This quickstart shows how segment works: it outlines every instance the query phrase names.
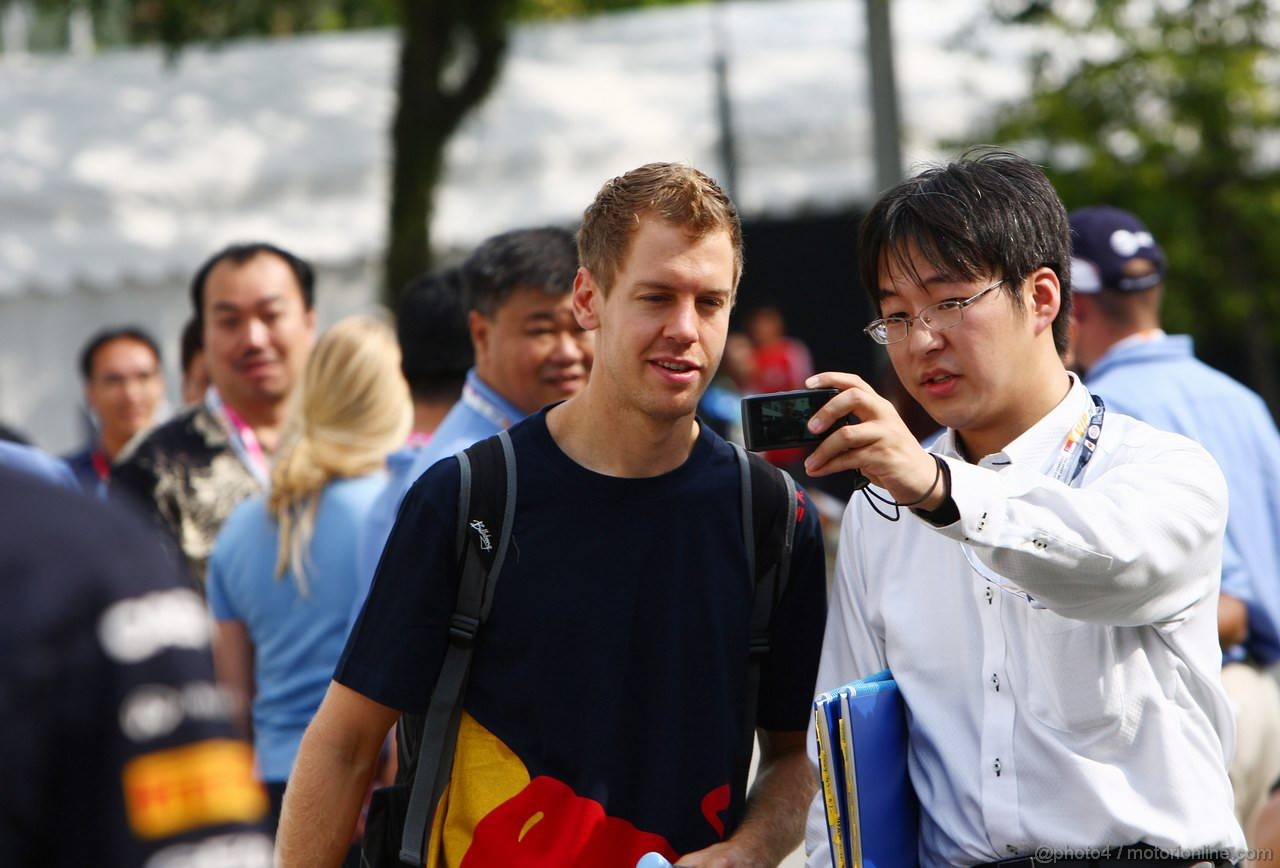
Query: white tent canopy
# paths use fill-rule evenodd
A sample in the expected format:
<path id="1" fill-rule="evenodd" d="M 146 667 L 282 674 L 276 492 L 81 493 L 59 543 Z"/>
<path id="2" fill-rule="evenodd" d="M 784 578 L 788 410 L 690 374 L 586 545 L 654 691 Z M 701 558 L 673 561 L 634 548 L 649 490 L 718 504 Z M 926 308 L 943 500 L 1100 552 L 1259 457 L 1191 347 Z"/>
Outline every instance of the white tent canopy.
<path id="1" fill-rule="evenodd" d="M 393 110 L 397 37 L 390 30 L 232 43 L 220 49 L 190 48 L 170 67 L 158 50 L 113 52 L 85 58 L 5 58 L 0 69 L 0 291 L 0 416 L 53 449 L 71 448 L 79 434 L 74 359 L 82 341 L 98 327 L 130 321 L 152 328 L 169 349 L 187 313 L 185 281 L 206 254 L 230 241 L 262 237 L 291 248 L 321 266 L 322 319 L 372 299 L 385 234 L 390 122 Z M 574 222 L 603 180 L 646 161 L 680 159 L 721 175 L 712 55 L 718 21 L 730 61 L 729 89 L 739 158 L 735 196 L 745 215 L 777 215 L 847 207 L 874 194 L 863 6 L 858 0 L 735 1 L 519 26 L 498 87 L 452 141 L 432 227 L 437 244 L 458 250 L 515 225 Z M 1010 97 L 1025 88 L 1025 76 L 947 47 L 951 37 L 975 11 L 969 3 L 895 2 L 897 58 L 908 162 L 933 157 L 939 139 L 959 136 L 992 99 Z"/>

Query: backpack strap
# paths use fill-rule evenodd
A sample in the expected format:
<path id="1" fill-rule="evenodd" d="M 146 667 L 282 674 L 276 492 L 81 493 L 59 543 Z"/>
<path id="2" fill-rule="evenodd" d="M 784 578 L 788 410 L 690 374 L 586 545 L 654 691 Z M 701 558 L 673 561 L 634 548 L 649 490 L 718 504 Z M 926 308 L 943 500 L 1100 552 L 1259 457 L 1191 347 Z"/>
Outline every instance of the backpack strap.
<path id="1" fill-rule="evenodd" d="M 456 454 L 460 470 L 456 550 L 461 569 L 455 611 L 449 621 L 449 645 L 427 710 L 405 822 L 399 860 L 412 866 L 423 866 L 427 829 L 450 777 L 462 711 L 462 704 L 477 633 L 491 610 L 495 588 L 508 548 L 516 499 L 516 459 L 508 432 L 503 431 Z"/>
<path id="2" fill-rule="evenodd" d="M 754 747 L 761 667 L 770 650 L 770 623 L 774 607 L 785 591 L 789 576 L 798 505 L 795 484 L 791 476 L 734 443 L 734 448 L 739 467 L 743 533 L 749 571 L 753 585 L 749 639 L 749 664 L 746 688 L 746 704 L 732 797 L 745 799 L 746 785 Z"/>

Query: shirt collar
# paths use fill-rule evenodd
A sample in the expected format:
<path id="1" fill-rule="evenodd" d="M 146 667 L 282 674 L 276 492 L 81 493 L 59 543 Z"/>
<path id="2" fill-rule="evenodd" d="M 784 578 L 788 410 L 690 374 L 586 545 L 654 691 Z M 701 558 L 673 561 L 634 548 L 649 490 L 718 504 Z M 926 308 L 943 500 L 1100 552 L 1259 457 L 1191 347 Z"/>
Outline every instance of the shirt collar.
<path id="1" fill-rule="evenodd" d="M 1075 373 L 1067 371 L 1072 386 L 1059 404 L 1001 451 L 987 456 L 977 463 L 982 467 L 996 467 L 1016 463 L 1026 463 L 1040 466 L 1045 473 L 1050 469 L 1068 434 L 1079 421 L 1082 414 L 1092 412 L 1093 402 L 1089 392 Z M 956 432 L 948 428 L 939 441 L 937 451 L 945 456 L 963 459 L 963 455 L 959 449 Z"/>
<path id="2" fill-rule="evenodd" d="M 1126 338 L 1112 345 L 1085 373 L 1087 379 L 1091 381 L 1101 376 L 1112 368 L 1143 361 L 1161 361 L 1194 357 L 1194 347 L 1191 337 L 1187 335 L 1169 335 L 1161 331 L 1157 336 L 1146 339 Z"/>
<path id="3" fill-rule="evenodd" d="M 1131 335 L 1118 341 L 1110 347 L 1111 351 L 1120 351 L 1132 346 L 1145 344 L 1152 341 L 1161 340 L 1165 339 L 1167 336 L 1163 329 L 1156 328 Z"/>
<path id="4" fill-rule="evenodd" d="M 483 401 L 490 405 L 497 414 L 507 419 L 512 424 L 523 419 L 527 415 L 519 410 L 479 377 L 474 367 L 467 372 L 466 383 Z"/>

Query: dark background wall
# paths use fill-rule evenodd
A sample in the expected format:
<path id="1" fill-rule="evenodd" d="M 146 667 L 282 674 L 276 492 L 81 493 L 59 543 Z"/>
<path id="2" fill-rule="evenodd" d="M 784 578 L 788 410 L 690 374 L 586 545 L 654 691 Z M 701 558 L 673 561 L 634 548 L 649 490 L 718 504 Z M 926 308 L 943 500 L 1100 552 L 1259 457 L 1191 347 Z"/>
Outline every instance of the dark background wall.
<path id="1" fill-rule="evenodd" d="M 739 329 L 745 314 L 755 307 L 773 305 L 784 315 L 788 333 L 808 344 L 817 371 L 830 370 L 852 372 L 874 380 L 877 362 L 884 354 L 861 330 L 871 318 L 869 303 L 856 275 L 855 239 L 860 215 L 849 211 L 837 214 L 791 218 L 784 220 L 750 220 L 744 222 L 745 267 L 732 326 Z"/>
<path id="2" fill-rule="evenodd" d="M 855 240 L 861 213 L 849 211 L 830 215 L 808 216 L 778 220 L 749 220 L 744 222 L 746 265 L 732 326 L 740 329 L 745 316 L 752 308 L 770 304 L 782 310 L 789 334 L 805 341 L 813 354 L 816 370 L 852 371 L 878 383 L 879 377 L 890 376 L 884 352 L 862 333 L 863 326 L 874 317 L 856 274 Z M 1256 378 L 1242 343 L 1235 334 L 1199 336 L 1195 344 L 1199 358 L 1252 387 Z"/>

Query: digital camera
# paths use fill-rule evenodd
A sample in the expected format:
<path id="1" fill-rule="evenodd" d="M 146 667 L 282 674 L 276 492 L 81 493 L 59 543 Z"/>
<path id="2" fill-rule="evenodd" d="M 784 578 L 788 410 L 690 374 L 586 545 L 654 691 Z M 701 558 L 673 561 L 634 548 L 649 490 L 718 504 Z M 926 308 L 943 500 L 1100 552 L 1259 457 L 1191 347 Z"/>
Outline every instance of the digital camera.
<path id="1" fill-rule="evenodd" d="M 848 414 L 838 420 L 822 434 L 812 434 L 807 426 L 812 415 L 840 391 L 834 388 L 823 388 L 759 394 L 744 397 L 741 402 L 745 448 L 755 452 L 805 447 L 818 443 L 836 429 L 858 421 Z"/>

